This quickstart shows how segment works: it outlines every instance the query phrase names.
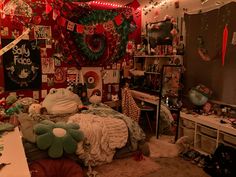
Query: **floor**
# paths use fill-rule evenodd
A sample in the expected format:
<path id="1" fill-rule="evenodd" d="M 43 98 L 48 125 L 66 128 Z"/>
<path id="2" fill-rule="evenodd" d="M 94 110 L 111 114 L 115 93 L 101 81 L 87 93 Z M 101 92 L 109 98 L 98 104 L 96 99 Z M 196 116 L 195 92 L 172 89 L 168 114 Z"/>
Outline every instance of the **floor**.
<path id="1" fill-rule="evenodd" d="M 160 165 L 160 169 L 156 172 L 143 176 L 141 177 L 210 177 L 209 175 L 204 172 L 203 168 L 199 167 L 198 165 L 191 162 L 192 161 L 184 160 L 183 158 L 179 157 L 175 157 L 171 158 L 154 158 L 152 159 Z M 161 140 L 168 142 L 173 143 L 175 138 L 174 136 L 170 136 L 162 135 L 158 138 Z M 146 131 L 147 139 L 154 135 L 152 134 L 154 133 L 147 133 Z"/>
<path id="2" fill-rule="evenodd" d="M 210 177 L 209 175 L 205 173 L 203 169 L 194 164 L 191 163 L 191 161 L 187 161 L 179 157 L 174 157 L 176 158 L 159 158 L 154 160 L 160 165 L 160 169 L 156 172 L 143 176 L 141 177 Z"/>

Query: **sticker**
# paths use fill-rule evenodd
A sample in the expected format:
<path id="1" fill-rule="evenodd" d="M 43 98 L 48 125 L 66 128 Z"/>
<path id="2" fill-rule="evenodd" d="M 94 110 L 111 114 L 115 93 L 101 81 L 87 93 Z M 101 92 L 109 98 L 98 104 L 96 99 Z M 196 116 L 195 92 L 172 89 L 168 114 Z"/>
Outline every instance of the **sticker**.
<path id="1" fill-rule="evenodd" d="M 35 99 L 39 99 L 39 91 L 33 91 L 33 98 Z"/>
<path id="2" fill-rule="evenodd" d="M 48 87 L 51 87 L 55 85 L 54 78 L 52 76 L 51 78 L 47 78 Z"/>
<path id="3" fill-rule="evenodd" d="M 59 67 L 57 68 L 56 68 L 54 76 L 54 82 L 57 83 L 64 83 L 66 81 L 67 77 L 66 78 L 67 74 L 67 67 Z"/>
<path id="4" fill-rule="evenodd" d="M 45 83 L 47 82 L 47 75 L 42 75 L 42 82 Z"/>
<path id="5" fill-rule="evenodd" d="M 51 27 L 49 26 L 44 26 L 38 25 L 34 27 L 34 37 L 37 39 L 47 39 L 51 38 Z"/>
<path id="6" fill-rule="evenodd" d="M 45 98 L 47 95 L 47 90 L 41 90 L 41 98 Z"/>
<path id="7" fill-rule="evenodd" d="M 44 74 L 53 74 L 55 72 L 55 68 L 54 61 L 52 58 L 41 58 L 42 72 Z"/>

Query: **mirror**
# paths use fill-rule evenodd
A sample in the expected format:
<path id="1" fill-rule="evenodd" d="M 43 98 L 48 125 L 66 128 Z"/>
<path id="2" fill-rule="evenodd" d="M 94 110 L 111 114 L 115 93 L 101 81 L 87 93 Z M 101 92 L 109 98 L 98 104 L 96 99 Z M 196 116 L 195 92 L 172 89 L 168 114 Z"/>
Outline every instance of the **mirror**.
<path id="1" fill-rule="evenodd" d="M 163 65 L 162 71 L 162 75 L 160 97 L 159 105 L 157 131 L 157 138 L 162 135 L 172 136 L 176 141 L 178 134 L 177 136 L 178 130 L 178 123 L 180 111 L 181 105 L 182 107 L 181 100 L 181 82 L 182 70 L 182 66 L 176 65 Z"/>

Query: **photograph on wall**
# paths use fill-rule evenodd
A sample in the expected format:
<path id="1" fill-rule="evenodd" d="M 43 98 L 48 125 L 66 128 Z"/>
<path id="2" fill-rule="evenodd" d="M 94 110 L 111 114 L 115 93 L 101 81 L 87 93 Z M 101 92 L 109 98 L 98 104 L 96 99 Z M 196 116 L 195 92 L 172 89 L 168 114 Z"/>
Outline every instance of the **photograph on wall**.
<path id="1" fill-rule="evenodd" d="M 83 80 L 82 78 L 81 80 L 82 84 L 86 84 L 87 88 L 87 93 L 88 97 L 93 96 L 91 95 L 95 93 L 102 97 L 102 83 L 101 72 L 102 68 L 100 67 L 82 67 Z"/>
<path id="2" fill-rule="evenodd" d="M 39 89 L 41 86 L 41 66 L 40 51 L 36 46 L 36 42 L 35 40 L 31 41 L 27 40 L 21 40 L 20 42 L 15 45 L 12 49 L 3 54 L 4 78 L 5 84 L 5 90 L 8 91 L 16 90 L 31 89 Z M 13 41 L 14 40 L 8 39 L 2 39 L 2 45 L 3 47 Z"/>
<path id="3" fill-rule="evenodd" d="M 34 37 L 37 39 L 46 39 L 51 38 L 51 26 L 47 26 L 37 25 L 34 27 Z"/>
<path id="4" fill-rule="evenodd" d="M 44 74 L 51 74 L 55 73 L 55 69 L 54 60 L 51 58 L 41 58 L 42 72 Z"/>

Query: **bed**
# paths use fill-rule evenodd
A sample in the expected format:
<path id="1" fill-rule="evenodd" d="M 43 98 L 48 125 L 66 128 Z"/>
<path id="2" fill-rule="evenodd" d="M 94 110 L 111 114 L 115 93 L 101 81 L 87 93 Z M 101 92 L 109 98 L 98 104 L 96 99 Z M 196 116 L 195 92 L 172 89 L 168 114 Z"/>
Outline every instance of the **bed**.
<path id="1" fill-rule="evenodd" d="M 86 166 L 90 165 L 95 166 L 112 162 L 115 155 L 124 156 L 124 153 L 128 154 L 132 154 L 137 151 L 143 151 L 144 155 L 148 155 L 149 151 L 148 147 L 144 150 L 140 148 L 145 142 L 145 134 L 136 121 L 135 121 L 121 113 L 114 110 L 108 106 L 102 103 L 86 105 L 86 109 L 76 109 L 79 107 L 72 104 L 65 106 L 65 103 L 67 99 L 73 100 L 74 95 L 76 97 L 75 102 L 79 104 L 80 107 L 84 105 L 79 101 L 76 94 L 71 95 L 70 91 L 62 88 L 53 90 L 48 94 L 53 94 L 55 99 L 50 100 L 51 104 L 47 105 L 44 101 L 40 104 L 48 108 L 47 113 L 34 113 L 22 112 L 17 115 L 20 123 L 20 129 L 22 133 L 25 150 L 27 158 L 30 163 L 36 160 L 48 158 L 47 150 L 43 150 L 37 147 L 37 135 L 34 129 L 35 126 L 45 120 L 55 122 L 64 122 L 67 124 L 78 124 L 80 128 L 79 130 L 83 132 L 84 136 L 83 140 L 77 143 L 76 153 L 70 154 L 63 153 L 63 157 L 69 157 L 81 163 Z M 59 101 L 64 103 L 56 108 L 52 108 L 52 105 L 58 105 Z M 63 93 L 63 96 L 55 96 L 56 91 L 57 92 Z M 65 92 L 68 92 L 69 96 L 65 96 Z"/>

